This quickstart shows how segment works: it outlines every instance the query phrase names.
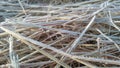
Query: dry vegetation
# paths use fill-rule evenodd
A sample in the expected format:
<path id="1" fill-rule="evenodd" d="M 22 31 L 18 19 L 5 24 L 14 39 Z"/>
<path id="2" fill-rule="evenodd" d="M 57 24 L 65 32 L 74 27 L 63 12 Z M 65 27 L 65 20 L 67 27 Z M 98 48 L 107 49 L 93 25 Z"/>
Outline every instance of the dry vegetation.
<path id="1" fill-rule="evenodd" d="M 5 21 L 1 22 L 0 25 L 0 68 L 100 68 L 98 67 L 108 68 L 110 67 L 115 68 L 120 67 L 120 0 L 88 0 L 84 1 L 76 0 L 43 0 L 1 0 L 0 5 L 0 11 L 1 17 L 5 17 Z"/>

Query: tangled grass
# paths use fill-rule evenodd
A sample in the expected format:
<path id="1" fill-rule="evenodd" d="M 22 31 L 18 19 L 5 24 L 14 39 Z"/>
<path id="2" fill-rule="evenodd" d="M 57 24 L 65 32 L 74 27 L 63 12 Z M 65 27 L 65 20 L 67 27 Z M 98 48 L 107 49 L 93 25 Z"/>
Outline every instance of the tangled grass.
<path id="1" fill-rule="evenodd" d="M 70 3 L 63 4 L 57 5 L 60 2 L 69 2 L 73 0 L 64 0 L 54 1 L 52 2 L 56 4 L 48 3 L 50 4 L 43 3 L 45 4 L 38 3 L 38 0 L 37 1 L 27 0 L 8 0 L 10 1 L 1 0 L 0 5 L 1 3 L 1 10 L 5 11 L 0 13 L 5 17 L 5 21 L 1 22 L 0 25 L 0 68 L 54 68 L 98 68 L 102 67 L 106 68 L 113 67 L 120 67 L 120 54 L 119 56 L 120 50 L 120 8 L 119 10 L 120 2 L 119 0 L 105 0 L 107 1 L 99 0 L 90 0 L 82 2 Z M 28 4 L 28 1 L 32 2 Z M 44 1 L 40 0 L 39 1 L 43 2 Z"/>

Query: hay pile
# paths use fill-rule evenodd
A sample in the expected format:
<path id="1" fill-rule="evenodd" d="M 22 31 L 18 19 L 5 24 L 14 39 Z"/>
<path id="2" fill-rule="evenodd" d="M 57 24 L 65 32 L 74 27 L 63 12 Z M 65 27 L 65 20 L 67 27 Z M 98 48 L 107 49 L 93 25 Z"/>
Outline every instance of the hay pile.
<path id="1" fill-rule="evenodd" d="M 21 1 L 19 0 L 16 3 L 16 0 L 12 1 L 11 0 L 7 1 L 2 0 L 1 3 L 2 7 L 6 13 L 7 14 L 3 14 L 5 18 L 5 21 L 1 22 L 0 27 L 0 68 L 10 68 L 8 67 L 15 68 L 89 68 L 110 67 L 117 67 L 119 68 L 120 64 L 120 32 L 120 1 L 118 0 L 109 0 L 105 1 L 101 0 L 92 0 L 81 2 L 72 3 L 68 3 L 64 5 L 54 5 L 51 3 L 47 5 L 43 4 L 33 4 L 26 2 L 26 0 Z M 11 15 L 7 15 L 8 12 Z"/>

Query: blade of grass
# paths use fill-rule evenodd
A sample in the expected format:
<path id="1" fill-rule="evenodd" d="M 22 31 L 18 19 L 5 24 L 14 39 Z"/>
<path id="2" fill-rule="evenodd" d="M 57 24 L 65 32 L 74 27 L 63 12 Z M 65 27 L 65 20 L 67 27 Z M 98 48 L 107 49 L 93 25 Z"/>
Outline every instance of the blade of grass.
<path id="1" fill-rule="evenodd" d="M 18 55 L 16 54 L 15 53 L 13 49 L 13 41 L 14 41 L 12 36 L 10 36 L 9 41 L 9 53 L 11 64 L 12 67 L 15 68 L 21 68 L 19 66 Z"/>

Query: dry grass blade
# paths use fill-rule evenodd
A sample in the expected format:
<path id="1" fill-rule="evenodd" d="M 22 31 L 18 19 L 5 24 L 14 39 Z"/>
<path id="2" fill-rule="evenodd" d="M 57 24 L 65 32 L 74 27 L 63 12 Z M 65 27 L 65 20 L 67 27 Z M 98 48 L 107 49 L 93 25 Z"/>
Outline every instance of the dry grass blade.
<path id="1" fill-rule="evenodd" d="M 112 26 L 114 26 L 119 32 L 120 30 L 120 28 L 116 25 L 114 23 L 111 16 L 111 12 L 109 10 L 109 15 L 110 17 L 109 18 Z"/>
<path id="2" fill-rule="evenodd" d="M 96 16 L 94 16 L 86 27 L 82 32 L 78 38 L 74 41 L 69 50 L 68 53 L 70 52 L 75 48 L 76 48 L 81 39 L 85 33 L 90 27 L 93 23 L 95 19 Z"/>
<path id="3" fill-rule="evenodd" d="M 30 29 L 29 26 L 28 28 L 24 28 L 16 30 L 16 32 L 19 32 Z M 2 32 L 4 33 L 0 33 L 0 37 L 2 37 L 8 35 L 8 33 Z"/>
<path id="4" fill-rule="evenodd" d="M 12 36 L 10 36 L 9 41 L 9 53 L 11 64 L 12 67 L 15 68 L 20 68 L 19 65 L 18 59 L 18 55 L 16 55 L 13 49 L 13 41 L 14 41 Z"/>
<path id="5" fill-rule="evenodd" d="M 20 0 L 18 0 L 19 3 L 25 15 L 27 15 L 27 14 Z"/>
<path id="6" fill-rule="evenodd" d="M 39 51 L 34 51 L 34 52 L 21 58 L 18 60 L 21 61 L 28 58 L 29 56 L 33 55 Z"/>

